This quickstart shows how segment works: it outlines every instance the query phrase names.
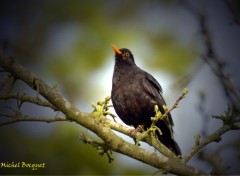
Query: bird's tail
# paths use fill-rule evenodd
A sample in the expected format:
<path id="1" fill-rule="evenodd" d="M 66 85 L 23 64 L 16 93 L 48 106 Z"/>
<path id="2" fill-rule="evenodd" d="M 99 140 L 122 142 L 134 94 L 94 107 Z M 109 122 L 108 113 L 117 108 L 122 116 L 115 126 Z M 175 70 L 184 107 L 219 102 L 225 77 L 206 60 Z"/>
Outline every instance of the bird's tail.
<path id="1" fill-rule="evenodd" d="M 180 156 L 181 158 L 181 151 L 179 146 L 175 140 L 171 138 L 172 137 L 166 139 L 166 136 L 165 136 L 158 134 L 158 139 L 169 149 L 177 156 Z"/>
<path id="2" fill-rule="evenodd" d="M 181 158 L 181 152 L 180 148 L 174 138 L 172 134 L 174 132 L 166 126 L 166 125 L 161 122 L 156 125 L 160 128 L 160 129 L 162 133 L 161 135 L 158 131 L 157 134 L 158 138 L 160 141 L 162 143 L 169 149 L 177 156 L 180 156 Z"/>
<path id="3" fill-rule="evenodd" d="M 164 145 L 168 148 L 174 153 L 177 155 L 175 156 L 180 156 L 181 158 L 181 152 L 180 148 L 177 143 L 173 138 L 171 141 L 171 143 L 165 144 Z"/>

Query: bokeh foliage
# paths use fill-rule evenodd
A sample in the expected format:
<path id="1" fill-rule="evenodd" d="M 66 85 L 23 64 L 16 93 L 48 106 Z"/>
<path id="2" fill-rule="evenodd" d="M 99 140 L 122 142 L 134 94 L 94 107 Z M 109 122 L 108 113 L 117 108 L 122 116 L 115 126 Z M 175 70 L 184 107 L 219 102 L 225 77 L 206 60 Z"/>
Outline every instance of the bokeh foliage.
<path id="1" fill-rule="evenodd" d="M 176 9 L 174 1 L 153 1 L 149 2 L 145 1 L 88 1 L 28 1 L 26 0 L 22 2 L 14 1 L 6 1 L 1 8 L 2 17 L 8 20 L 9 25 L 2 29 L 7 35 L 2 36 L 10 47 L 15 55 L 23 61 L 33 65 L 41 73 L 45 73 L 45 76 L 59 83 L 65 94 L 75 102 L 77 97 L 86 94 L 86 90 L 89 91 L 89 86 L 88 82 L 92 75 L 107 62 L 113 62 L 113 52 L 110 47 L 111 43 L 115 43 L 118 47 L 126 47 L 132 50 L 134 55 L 142 57 L 135 59 L 142 61 L 145 65 L 157 70 L 164 70 L 176 75 L 183 73 L 194 60 L 195 56 L 195 47 L 189 43 L 185 43 L 181 41 L 170 31 L 161 25 L 161 17 L 159 12 L 167 8 L 171 8 Z M 13 30 L 6 32 L 8 27 Z M 167 19 L 167 13 L 164 14 Z M 15 47 L 11 47 L 12 43 Z"/>
<path id="2" fill-rule="evenodd" d="M 72 175 L 70 174 L 79 175 L 105 175 L 120 174 L 124 175 L 130 173 L 138 175 L 143 174 L 147 174 L 147 170 L 143 169 L 135 169 L 127 166 L 117 165 L 117 161 L 113 161 L 113 163 L 108 163 L 108 159 L 106 155 L 102 156 L 98 154 L 97 150 L 91 146 L 84 144 L 80 139 L 80 135 L 82 132 L 86 133 L 86 131 L 80 130 L 78 125 L 62 123 L 55 126 L 55 130 L 52 130 L 48 135 L 39 134 L 41 135 L 26 134 L 20 129 L 14 126 L 4 127 L 1 130 L 1 134 L 5 134 L 0 136 L 1 145 L 0 149 L 1 157 L 1 162 L 12 162 L 16 163 L 20 162 L 31 163 L 45 163 L 45 168 L 40 168 L 37 170 L 22 168 L 10 169 L 12 168 L 1 168 L 0 174 L 10 174 L 14 175 L 23 174 L 31 174 L 37 175 L 41 174 L 46 175 L 56 174 L 63 175 Z M 112 157 L 116 158 L 118 154 L 114 153 Z M 34 123 L 30 123 L 29 125 L 34 125 Z M 10 129 L 12 133 L 9 133 Z"/>
<path id="3" fill-rule="evenodd" d="M 169 10 L 173 13 L 177 9 L 175 1 L 113 1 L 109 0 L 69 1 L 65 0 L 55 1 L 32 1 L 28 0 L 14 1 L 1 1 L 0 10 L 0 38 L 3 49 L 32 71 L 36 73 L 51 85 L 57 84 L 62 94 L 72 102 L 90 105 L 92 97 L 98 94 L 101 98 L 101 89 L 96 82 L 94 87 L 90 85 L 91 80 L 106 63 L 114 63 L 113 52 L 110 46 L 114 42 L 117 46 L 129 48 L 135 56 L 142 56 L 135 58 L 136 62 L 142 62 L 148 67 L 155 70 L 164 70 L 170 74 L 177 75 L 184 73 L 189 66 L 194 62 L 196 47 L 190 43 L 184 43 L 171 31 L 161 25 L 161 19 L 168 17 L 168 12 L 163 13 L 163 18 L 159 12 Z M 19 127 L 22 123 L 15 125 L 11 125 L 1 128 L 1 151 L 9 160 L 36 162 L 42 161 L 47 163 L 46 169 L 35 172 L 24 170 L 12 170 L 12 175 L 21 172 L 25 174 L 104 174 L 108 175 L 115 174 L 143 174 L 150 173 L 143 168 L 134 169 L 124 166 L 123 170 L 118 163 L 116 153 L 114 162 L 109 164 L 106 157 L 97 156 L 97 151 L 90 146 L 82 144 L 78 138 L 80 134 L 79 127 L 71 124 L 62 124 L 54 126 L 47 136 L 38 136 L 26 135 Z M 27 125 L 34 125 L 33 122 Z M 110 79 L 108 84 L 112 84 Z"/>

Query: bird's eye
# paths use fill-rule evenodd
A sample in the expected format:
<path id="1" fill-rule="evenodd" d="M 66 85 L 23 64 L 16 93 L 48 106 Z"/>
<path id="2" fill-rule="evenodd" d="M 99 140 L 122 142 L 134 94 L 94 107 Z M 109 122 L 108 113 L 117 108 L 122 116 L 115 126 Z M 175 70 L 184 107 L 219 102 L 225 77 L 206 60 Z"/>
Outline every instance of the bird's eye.
<path id="1" fill-rule="evenodd" d="M 128 57 L 130 56 L 130 53 L 129 52 L 125 52 L 125 56 Z"/>

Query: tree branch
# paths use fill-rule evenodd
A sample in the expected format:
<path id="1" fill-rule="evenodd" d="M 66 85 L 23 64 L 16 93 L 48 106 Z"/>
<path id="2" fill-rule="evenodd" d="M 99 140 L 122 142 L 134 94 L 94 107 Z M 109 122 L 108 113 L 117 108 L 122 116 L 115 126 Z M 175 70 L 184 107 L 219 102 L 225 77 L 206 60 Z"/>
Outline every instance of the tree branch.
<path id="1" fill-rule="evenodd" d="M 79 111 L 69 102 L 61 96 L 59 95 L 57 91 L 50 87 L 46 84 L 40 79 L 32 73 L 28 71 L 20 65 L 16 63 L 11 59 L 7 56 L 0 52 L 0 66 L 12 74 L 14 77 L 23 81 L 28 85 L 35 90 L 60 111 L 64 113 L 69 121 L 74 121 L 77 123 L 90 130 L 96 134 L 103 140 L 110 150 L 123 154 L 136 159 L 157 168 L 176 174 L 190 175 L 203 174 L 207 174 L 202 171 L 186 165 L 178 160 L 159 156 L 155 153 L 150 152 L 135 145 L 129 143 L 125 141 L 114 133 L 113 132 L 110 127 L 100 121 L 97 116 L 92 113 L 84 113 Z"/>
<path id="2" fill-rule="evenodd" d="M 231 108 L 231 113 L 227 112 L 225 116 L 215 116 L 213 117 L 222 120 L 223 126 L 218 129 L 204 140 L 202 141 L 197 141 L 195 145 L 183 159 L 185 163 L 190 159 L 199 151 L 205 146 L 212 142 L 218 142 L 223 134 L 231 130 L 239 130 L 240 128 L 239 122 L 240 104 L 240 97 L 239 93 L 228 75 L 224 71 L 225 67 L 225 63 L 221 61 L 214 49 L 214 46 L 211 34 L 208 28 L 207 17 L 204 12 L 195 7 L 188 1 L 181 1 L 182 5 L 196 18 L 196 21 L 199 25 L 200 32 L 204 44 L 206 49 L 205 53 L 201 55 L 202 60 L 209 66 L 212 71 L 218 78 L 222 86 L 225 93 L 226 97 L 231 104 L 232 108 L 229 107 L 228 112 Z M 231 5 L 229 1 L 225 0 L 226 4 L 233 16 L 236 23 L 239 22 L 236 17 Z"/>
<path id="3" fill-rule="evenodd" d="M 0 116 L 7 117 L 8 117 L 10 118 L 4 121 L 0 121 L 0 127 L 4 125 L 11 124 L 17 122 L 25 121 L 44 122 L 50 123 L 52 122 L 65 121 L 69 121 L 66 117 L 62 116 L 50 117 L 33 117 L 25 115 L 23 115 L 19 113 L 18 114 L 12 115 L 0 114 Z"/>
<path id="4" fill-rule="evenodd" d="M 195 145 L 187 155 L 186 153 L 186 155 L 183 159 L 184 162 L 188 162 L 193 156 L 205 146 L 210 143 L 213 142 L 218 142 L 221 138 L 222 135 L 228 131 L 231 130 L 231 126 L 225 125 L 224 125 L 212 134 L 209 136 L 203 141 L 198 144 Z"/>
<path id="5" fill-rule="evenodd" d="M 21 103 L 27 102 L 35 104 L 40 106 L 47 107 L 48 107 L 54 110 L 55 111 L 57 111 L 57 108 L 47 101 L 42 100 L 38 97 L 33 98 L 33 97 L 28 96 L 25 94 L 17 94 L 9 93 L 11 94 L 4 95 L 0 95 L 0 100 L 16 99 L 17 100 L 21 101 Z"/>
<path id="6" fill-rule="evenodd" d="M 200 30 L 200 34 L 202 35 L 202 38 L 206 48 L 206 52 L 205 53 L 201 55 L 202 60 L 207 64 L 208 64 L 214 74 L 218 77 L 220 82 L 223 87 L 225 94 L 227 98 L 231 103 L 235 110 L 239 111 L 240 109 L 240 96 L 230 78 L 227 74 L 224 73 L 225 63 L 221 61 L 218 57 L 217 53 L 215 52 L 211 34 L 209 31 L 207 24 L 207 20 L 208 20 L 205 14 L 201 11 L 190 4 L 190 2 L 186 1 L 181 1 L 185 8 L 195 17 L 197 22 L 198 22 Z M 228 6 L 229 1 L 225 1 Z"/>
<path id="7" fill-rule="evenodd" d="M 195 146 L 192 149 L 184 158 L 184 162 L 186 162 L 200 150 L 205 146 L 212 142 L 218 142 L 221 140 L 221 136 L 225 133 L 231 130 L 239 130 L 240 128 L 240 116 L 237 114 L 229 107 L 227 112 L 224 112 L 227 114 L 224 116 L 214 116 L 212 117 L 220 120 L 223 122 L 223 126 L 210 135 L 203 141 L 199 143 L 198 141 Z"/>

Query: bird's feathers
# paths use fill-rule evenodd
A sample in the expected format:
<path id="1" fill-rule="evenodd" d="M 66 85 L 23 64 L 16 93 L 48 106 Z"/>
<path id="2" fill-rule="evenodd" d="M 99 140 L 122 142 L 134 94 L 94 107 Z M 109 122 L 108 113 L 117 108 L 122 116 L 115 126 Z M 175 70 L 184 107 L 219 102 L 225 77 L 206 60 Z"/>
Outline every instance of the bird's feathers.
<path id="1" fill-rule="evenodd" d="M 134 126 L 135 128 L 139 125 L 144 125 L 145 128 L 149 128 L 152 122 L 150 118 L 155 116 L 154 107 L 156 105 L 158 105 L 160 111 L 163 115 L 165 112 L 162 105 L 166 105 L 161 93 L 162 93 L 162 89 L 160 85 L 154 77 L 148 73 L 142 70 L 135 64 L 133 56 L 128 49 L 120 49 L 120 54 L 116 53 L 115 58 L 115 62 L 113 78 L 112 91 L 112 102 L 115 110 L 118 115 L 122 120 L 125 124 Z M 162 135 L 157 132 L 158 139 L 167 147 L 171 150 L 177 155 L 181 155 L 181 152 L 177 144 L 174 140 L 172 126 L 174 126 L 170 112 L 163 120 L 159 120 L 155 125 L 162 131 Z"/>

